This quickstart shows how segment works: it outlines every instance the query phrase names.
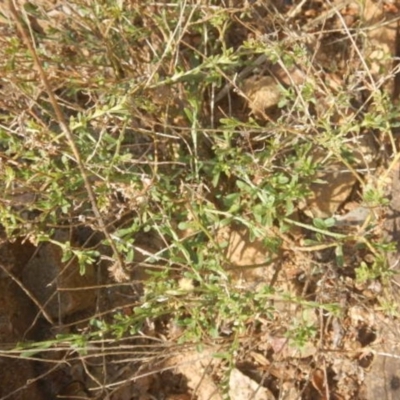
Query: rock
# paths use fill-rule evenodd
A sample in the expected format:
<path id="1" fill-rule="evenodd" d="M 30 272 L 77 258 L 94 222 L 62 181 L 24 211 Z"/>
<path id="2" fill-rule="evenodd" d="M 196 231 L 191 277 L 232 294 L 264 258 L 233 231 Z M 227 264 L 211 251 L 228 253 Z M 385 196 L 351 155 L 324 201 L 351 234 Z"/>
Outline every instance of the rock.
<path id="1" fill-rule="evenodd" d="M 253 76 L 243 81 L 242 90 L 248 101 L 248 105 L 252 113 L 256 116 L 262 116 L 266 110 L 278 104 L 281 98 L 281 92 L 280 87 L 276 80 L 272 77 L 268 76 L 259 77 Z"/>
<path id="2" fill-rule="evenodd" d="M 374 358 L 372 364 L 366 374 L 364 383 L 366 388 L 366 399 L 394 400 L 400 398 L 400 349 L 398 337 L 398 333 L 400 330 L 400 322 L 393 318 L 377 316 L 370 312 L 366 314 L 372 319 L 366 321 L 369 326 L 373 326 L 378 340 L 370 345 L 373 350 Z M 387 217 L 384 223 L 384 234 L 386 242 L 393 242 L 396 246 L 395 250 L 387 254 L 387 261 L 393 276 L 390 280 L 390 287 L 385 289 L 393 305 L 399 304 L 400 298 L 400 292 L 399 288 L 400 280 L 399 276 L 400 238 L 399 226 L 400 222 L 400 164 L 396 164 L 393 168 L 390 175 L 392 181 L 389 190 L 390 203 L 387 209 Z"/>
<path id="3" fill-rule="evenodd" d="M 396 400 L 399 399 L 400 393 L 400 350 L 398 344 L 398 332 L 400 328 L 400 324 L 396 321 L 392 320 L 385 320 L 377 322 L 379 323 L 377 335 L 380 339 L 373 347 L 375 354 L 373 362 L 365 376 L 364 382 L 366 389 L 366 399 Z"/>
<path id="4" fill-rule="evenodd" d="M 37 376 L 33 362 L 24 359 L 0 358 L 0 368 L 1 372 L 0 377 L 0 399 L 19 400 L 44 400 L 48 399 L 41 390 L 38 382 L 34 380 Z"/>
<path id="5" fill-rule="evenodd" d="M 260 385 L 246 376 L 241 372 L 238 369 L 234 368 L 231 372 L 229 380 L 229 395 L 230 399 L 235 400 L 248 400 L 252 399 L 257 400 L 271 400 L 275 399 L 272 393 L 266 388 Z"/>
<path id="6" fill-rule="evenodd" d="M 305 203 L 300 205 L 301 209 L 311 218 L 327 218 L 333 216 L 346 201 L 350 196 L 359 178 L 355 171 L 360 169 L 367 170 L 376 167 L 376 155 L 378 152 L 373 138 L 368 134 L 360 134 L 350 139 L 346 139 L 348 152 L 351 152 L 353 160 L 351 164 L 353 171 L 343 162 L 336 156 L 327 149 L 317 148 L 313 149 L 311 155 L 313 162 L 320 165 L 320 170 L 316 177 L 321 182 L 315 182 L 310 185 L 311 194 L 307 199 Z"/>
<path id="7" fill-rule="evenodd" d="M 96 282 L 95 277 L 94 266 L 87 266 L 85 274 L 80 276 L 78 260 L 75 258 L 67 262 L 62 262 L 62 251 L 61 247 L 53 243 L 48 242 L 41 245 L 38 249 L 36 253 L 23 270 L 23 282 L 26 287 L 44 308 L 51 318 L 55 318 L 59 317 L 63 318 L 76 312 L 86 310 L 94 306 L 96 297 L 96 290 L 88 290 L 88 287 L 93 286 Z M 56 234 L 56 240 L 62 243 L 67 241 L 67 235 L 62 232 Z M 78 288 L 82 288 L 82 290 L 73 290 Z"/>
<path id="8" fill-rule="evenodd" d="M 22 243 L 21 239 L 13 242 L 9 242 L 6 237 L 4 232 L 0 232 L 0 239 L 2 242 L 0 245 L 0 278 L 9 278 L 11 274 L 19 278 L 21 277 L 22 270 L 23 268 L 32 256 L 35 250 L 34 246 L 28 242 Z"/>
<path id="9" fill-rule="evenodd" d="M 327 218 L 332 216 L 349 197 L 357 181 L 354 175 L 349 171 L 344 169 L 340 163 L 337 163 L 331 166 L 336 167 L 336 171 L 328 172 L 320 176 L 321 183 L 312 183 L 310 186 L 311 193 L 306 202 L 307 205 L 304 211 L 310 218 Z M 301 205 L 303 209 L 305 206 Z"/>
<path id="10" fill-rule="evenodd" d="M 23 291 L 6 273 L 16 272 L 18 264 L 13 252 L 13 244 L 6 243 L 0 247 L 0 260 L 4 269 L 0 275 L 0 348 L 5 349 L 11 348 L 19 341 L 23 340 L 26 336 L 30 339 L 31 335 L 27 335 L 35 316 L 35 309 L 33 304 L 28 297 Z M 0 399 L 27 400 L 45 400 L 47 397 L 43 394 L 38 382 L 33 381 L 37 375 L 34 362 L 28 360 L 6 357 L 0 355 Z M 10 256 L 5 265 L 4 263 L 7 255 Z"/>
<path id="11" fill-rule="evenodd" d="M 393 57 L 396 53 L 397 38 L 398 32 L 398 20 L 394 13 L 391 17 L 385 10 L 384 2 L 377 2 L 373 0 L 366 0 L 363 6 L 363 18 L 369 29 L 366 29 L 366 46 L 364 55 L 369 67 L 369 71 L 372 75 L 375 81 L 379 81 L 383 75 L 391 72 L 393 68 Z M 394 79 L 389 79 L 383 86 L 389 95 L 392 95 L 394 90 Z M 398 87 L 395 94 L 398 95 Z"/>
<path id="12" fill-rule="evenodd" d="M 35 310 L 33 304 L 19 286 L 10 279 L 4 278 L 0 280 L 0 343 L 5 343 L 9 344 L 14 343 L 24 338 L 35 317 Z"/>
<path id="13" fill-rule="evenodd" d="M 179 355 L 173 356 L 165 361 L 164 367 L 171 370 L 175 375 L 181 376 L 180 381 L 186 383 L 188 391 L 195 395 L 198 400 L 222 400 L 223 398 L 210 373 L 219 363 L 218 359 L 213 357 L 213 353 L 217 350 L 211 347 L 207 348 L 205 347 L 200 353 L 189 351 L 188 352 L 182 351 Z M 165 382 L 163 385 L 163 389 L 169 387 Z"/>
<path id="14" fill-rule="evenodd" d="M 224 253 L 227 263 L 225 267 L 228 273 L 238 285 L 250 288 L 254 288 L 258 285 L 263 285 L 271 280 L 275 272 L 274 268 L 271 267 L 275 260 L 274 256 L 267 248 L 259 238 L 251 240 L 249 231 L 245 228 L 232 228 L 224 227 L 219 230 L 216 236 L 217 243 L 225 245 Z"/>

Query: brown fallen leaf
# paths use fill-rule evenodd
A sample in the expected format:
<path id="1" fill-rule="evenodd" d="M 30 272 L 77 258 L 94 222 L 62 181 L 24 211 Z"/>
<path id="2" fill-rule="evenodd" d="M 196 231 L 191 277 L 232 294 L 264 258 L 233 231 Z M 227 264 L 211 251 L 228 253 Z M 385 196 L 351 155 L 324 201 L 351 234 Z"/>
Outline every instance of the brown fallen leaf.
<path id="1" fill-rule="evenodd" d="M 324 372 L 320 369 L 316 369 L 312 374 L 311 378 L 311 382 L 314 387 L 319 393 L 320 394 L 322 399 L 326 399 L 326 393 L 325 376 Z"/>

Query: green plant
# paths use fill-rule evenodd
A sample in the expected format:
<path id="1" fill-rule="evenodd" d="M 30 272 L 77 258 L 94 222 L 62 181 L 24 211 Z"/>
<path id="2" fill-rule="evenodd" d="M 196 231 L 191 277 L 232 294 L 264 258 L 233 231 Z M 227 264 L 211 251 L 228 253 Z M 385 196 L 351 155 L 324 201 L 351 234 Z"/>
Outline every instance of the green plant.
<path id="1" fill-rule="evenodd" d="M 351 50 L 354 43 L 345 30 L 330 44 L 333 54 L 341 42 L 347 42 L 346 65 L 335 61 L 328 64 L 309 43 L 315 32 L 311 20 L 300 32 L 291 29 L 282 13 L 269 10 L 261 29 L 278 32 L 275 40 L 266 34 L 251 38 L 260 28 L 256 8 L 237 9 L 224 7 L 217 2 L 173 1 L 163 5 L 147 1 L 139 2 L 74 0 L 54 23 L 44 5 L 28 3 L 23 12 L 7 18 L 9 26 L 0 25 L 5 34 L 1 38 L 0 58 L 2 99 L 0 105 L 1 192 L 0 223 L 8 240 L 26 239 L 35 244 L 50 242 L 63 249 L 62 263 L 77 257 L 82 275 L 88 265 L 98 263 L 112 277 L 100 286 L 130 281 L 134 288 L 133 302 L 91 315 L 85 328 L 41 343 L 30 343 L 22 355 L 32 355 L 48 348 L 69 348 L 83 356 L 100 343 L 106 347 L 129 340 L 148 351 L 149 342 L 155 342 L 154 359 L 163 359 L 161 340 L 172 347 L 221 345 L 216 354 L 225 359 L 230 368 L 244 358 L 266 331 L 283 331 L 292 345 L 301 348 L 325 333 L 323 323 L 309 317 L 319 309 L 327 318 L 341 318 L 336 299 L 309 300 L 319 297 L 317 287 L 330 280 L 332 270 L 353 290 L 354 286 L 376 278 L 387 284 L 391 273 L 385 257 L 392 248 L 380 236 L 378 219 L 369 218 L 363 226 L 340 227 L 333 214 L 344 213 L 348 199 L 374 209 L 387 205 L 386 179 L 399 157 L 391 129 L 399 113 L 386 94 L 376 90 L 364 95 L 367 69 Z M 243 82 L 250 76 L 275 76 L 279 82 L 280 98 L 277 104 L 255 115 L 250 106 L 252 93 L 243 93 Z M 72 238 L 86 228 L 90 233 L 88 241 L 58 241 L 53 237 L 59 229 L 69 230 Z M 375 154 L 386 145 L 394 155 L 391 163 Z M 334 192 L 347 190 L 352 187 L 332 212 Z M 295 309 L 294 314 L 279 311 L 278 304 L 285 300 Z M 246 250 L 251 249 L 251 261 L 244 263 Z M 347 186 L 339 184 L 341 176 L 347 176 Z M 319 201 L 328 202 L 328 207 L 314 206 Z M 235 247 L 240 249 L 240 256 L 234 259 Z M 378 167 L 386 172 L 377 177 Z M 240 235 L 239 244 L 231 238 Z"/>

